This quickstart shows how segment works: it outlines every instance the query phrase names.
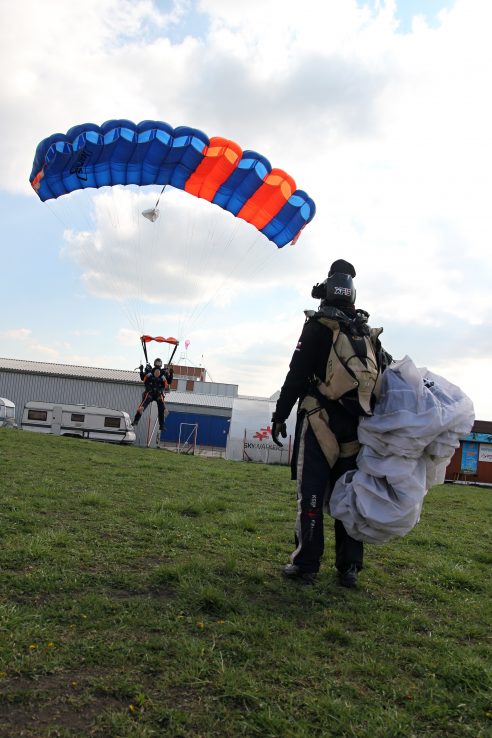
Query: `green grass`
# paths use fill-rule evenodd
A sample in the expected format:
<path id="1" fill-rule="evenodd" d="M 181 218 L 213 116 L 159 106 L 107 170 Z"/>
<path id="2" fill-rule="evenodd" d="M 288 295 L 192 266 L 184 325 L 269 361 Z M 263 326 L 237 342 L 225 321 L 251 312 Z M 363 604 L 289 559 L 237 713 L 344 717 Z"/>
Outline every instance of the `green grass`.
<path id="1" fill-rule="evenodd" d="M 296 504 L 294 487 L 285 468 L 184 456 L 152 449 L 128 448 L 0 429 L 1 510 L 0 587 L 0 736 L 11 738 L 159 738 L 218 737 L 312 738 L 338 736 L 377 738 L 485 737 L 492 735 L 491 620 L 491 490 L 449 485 L 434 488 L 427 497 L 421 522 L 406 538 L 381 546 L 366 546 L 366 566 L 357 591 L 337 587 L 332 560 L 333 535 L 327 518 L 325 566 L 313 588 L 282 580 L 279 572 L 291 552 Z"/>

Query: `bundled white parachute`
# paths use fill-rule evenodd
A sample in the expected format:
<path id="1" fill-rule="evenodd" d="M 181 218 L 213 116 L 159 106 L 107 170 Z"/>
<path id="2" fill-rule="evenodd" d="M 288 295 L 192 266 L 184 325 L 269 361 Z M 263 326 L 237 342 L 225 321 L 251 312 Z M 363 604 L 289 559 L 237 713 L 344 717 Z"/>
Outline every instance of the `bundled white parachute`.
<path id="1" fill-rule="evenodd" d="M 380 394 L 372 416 L 361 419 L 358 432 L 361 449 L 357 458 L 357 469 L 346 473 L 337 481 L 329 502 L 330 512 L 333 517 L 342 521 L 349 535 L 360 541 L 382 543 L 408 533 L 419 521 L 425 495 L 430 487 L 444 482 L 445 470 L 461 438 L 470 432 L 474 421 L 474 410 L 472 401 L 459 387 L 424 368 L 417 368 L 407 355 L 401 360 L 393 363 L 383 374 Z"/>

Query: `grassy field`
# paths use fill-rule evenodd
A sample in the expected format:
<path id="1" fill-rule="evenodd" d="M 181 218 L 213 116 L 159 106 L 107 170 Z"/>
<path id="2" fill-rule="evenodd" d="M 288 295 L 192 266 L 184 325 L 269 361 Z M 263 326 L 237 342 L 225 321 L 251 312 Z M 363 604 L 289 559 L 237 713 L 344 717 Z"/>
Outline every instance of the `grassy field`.
<path id="1" fill-rule="evenodd" d="M 0 665 L 0 738 L 255 737 L 289 738 L 338 737 L 397 738 L 483 737 L 492 735 L 491 620 L 490 576 L 492 490 L 450 485 L 434 488 L 427 496 L 421 522 L 404 540 L 366 548 L 366 565 L 355 592 L 337 586 L 332 560 L 333 534 L 328 520 L 324 566 L 313 588 L 282 580 L 279 572 L 291 553 L 296 493 L 286 468 L 177 455 L 167 451 L 123 447 L 0 429 L 1 508 Z"/>

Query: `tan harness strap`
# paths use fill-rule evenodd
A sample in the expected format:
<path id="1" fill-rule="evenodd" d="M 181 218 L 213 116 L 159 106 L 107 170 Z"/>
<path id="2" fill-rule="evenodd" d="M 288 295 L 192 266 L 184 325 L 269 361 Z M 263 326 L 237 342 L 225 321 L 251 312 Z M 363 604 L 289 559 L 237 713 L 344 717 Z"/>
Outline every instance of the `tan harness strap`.
<path id="1" fill-rule="evenodd" d="M 318 402 L 313 396 L 307 395 L 301 404 L 300 409 L 305 410 L 311 428 L 331 469 L 339 458 L 340 448 L 336 438 L 329 426 L 329 416 L 325 409 L 321 408 Z"/>

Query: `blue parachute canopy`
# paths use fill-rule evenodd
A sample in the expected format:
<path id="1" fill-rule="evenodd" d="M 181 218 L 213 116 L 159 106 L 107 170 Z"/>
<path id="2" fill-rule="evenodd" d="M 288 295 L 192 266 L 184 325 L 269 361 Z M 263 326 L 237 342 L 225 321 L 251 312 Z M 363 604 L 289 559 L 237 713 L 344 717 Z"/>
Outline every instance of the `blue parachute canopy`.
<path id="1" fill-rule="evenodd" d="M 56 133 L 41 141 L 36 150 L 30 180 L 41 201 L 56 198 L 80 189 L 120 185 L 170 185 L 213 203 L 250 223 L 279 247 L 296 240 L 300 232 L 315 216 L 315 203 L 305 192 L 297 189 L 294 179 L 283 170 L 273 168 L 265 157 L 253 151 L 243 151 L 235 142 L 219 137 L 208 138 L 202 131 L 188 127 L 172 128 L 168 123 L 157 121 L 144 121 L 137 124 L 127 120 L 110 120 L 101 125 L 86 123 L 71 128 L 66 134 Z"/>

